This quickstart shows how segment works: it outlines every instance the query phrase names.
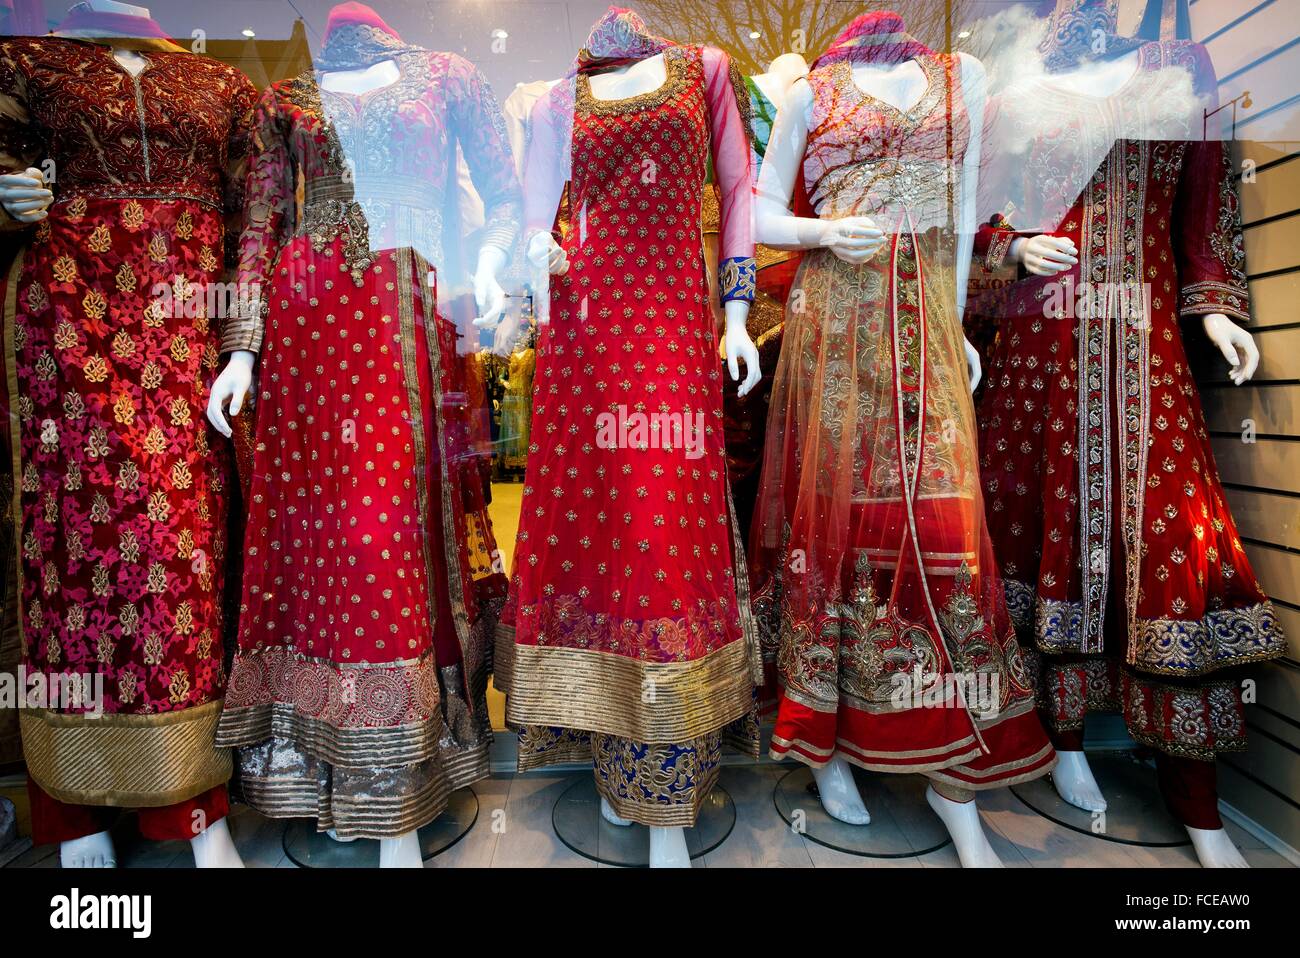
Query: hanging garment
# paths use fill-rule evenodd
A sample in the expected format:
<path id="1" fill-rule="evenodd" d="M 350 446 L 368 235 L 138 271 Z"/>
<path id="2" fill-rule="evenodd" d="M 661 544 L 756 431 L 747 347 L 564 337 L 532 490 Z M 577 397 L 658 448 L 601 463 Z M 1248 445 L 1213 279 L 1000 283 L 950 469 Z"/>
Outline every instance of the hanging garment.
<path id="1" fill-rule="evenodd" d="M 581 758 L 594 759 L 597 789 L 621 816 L 655 826 L 691 825 L 716 778 L 723 729 L 751 712 L 758 653 L 749 619 L 742 554 L 729 504 L 722 434 L 723 373 L 708 291 L 699 226 L 707 155 L 720 173 L 724 297 L 751 300 L 753 277 L 748 149 L 725 54 L 710 48 L 673 46 L 633 31 L 634 44 L 587 44 L 594 62 L 604 65 L 663 54 L 666 79 L 657 90 L 621 100 L 596 99 L 585 71 L 551 91 L 535 112 L 525 185 L 529 229 L 549 230 L 568 172 L 572 225 L 561 241 L 570 261 L 567 274 L 553 278 L 548 316 L 539 324 L 530 447 L 509 597 L 498 633 L 495 686 L 508 694 L 507 718 L 521 728 L 520 769 Z"/>
<path id="2" fill-rule="evenodd" d="M 240 280 L 264 287 L 265 323 L 224 341 L 223 348 L 261 351 L 238 646 L 218 742 L 238 749 L 243 792 L 267 816 L 307 816 L 344 836 L 391 837 L 415 830 L 440 814 L 451 791 L 486 775 L 490 735 L 484 702 L 491 622 L 504 582 L 491 561 L 495 551 L 467 402 L 471 356 L 455 326 L 438 314 L 438 266 L 445 243 L 440 210 L 459 144 L 487 209 L 489 241 L 508 251 L 518 231 L 519 195 L 498 106 L 482 74 L 459 55 L 414 50 L 374 23 L 334 18 L 321 57 L 329 65 L 396 61 L 398 80 L 362 95 L 328 91 L 311 72 L 273 85 L 259 100 L 241 254 Z M 295 183 L 302 180 L 302 213 L 295 214 Z"/>
<path id="3" fill-rule="evenodd" d="M 1274 611 L 1255 579 L 1227 505 L 1183 341 L 1182 318 L 1220 312 L 1238 323 L 1250 322 L 1243 242 L 1228 143 L 1203 139 L 1202 98 L 1216 86 L 1205 48 L 1183 40 L 1142 45 L 1133 78 L 1110 96 L 1068 92 L 1042 77 L 1007 95 L 989 125 L 996 137 L 1024 142 L 1017 206 L 1025 223 L 1060 222 L 1050 233 L 1073 240 L 1081 262 L 1055 277 L 1029 276 L 972 308 L 999 324 L 981 404 L 981 463 L 991 531 L 1006 579 L 1008 601 L 1026 645 L 1043 652 L 1039 688 L 1045 719 L 1056 733 L 1080 729 L 1090 709 L 1122 709 L 1132 738 L 1175 756 L 1203 759 L 1246 745 L 1239 678 L 1226 669 L 1283 655 L 1285 643 Z M 1007 228 L 984 230 L 977 246 L 990 268 L 999 268 L 1016 233 Z M 1027 95 L 1035 107 L 1029 118 L 1011 109 Z M 982 204 L 1001 209 L 1005 195 Z"/>
<path id="4" fill-rule="evenodd" d="M 781 695 L 769 753 L 820 767 L 837 757 L 873 771 L 926 772 L 940 785 L 961 789 L 988 788 L 1040 776 L 1056 759 L 1035 712 L 1031 683 L 1010 621 L 983 516 L 976 457 L 976 436 L 957 301 L 953 211 L 962 208 L 958 175 L 970 134 L 955 58 L 912 51 L 926 81 L 924 94 L 909 108 L 892 107 L 857 88 L 850 58 L 834 58 L 811 73 L 812 105 L 802 170 L 812 208 L 824 220 L 869 215 L 886 236 L 885 246 L 863 265 L 845 264 L 827 248 L 806 252 L 794 283 L 803 301 L 787 306 L 783 347 L 775 378 L 751 552 L 756 614 L 762 626 L 765 656 L 775 661 Z"/>
<path id="5" fill-rule="evenodd" d="M 230 756 L 212 745 L 225 687 L 221 615 L 228 463 L 204 417 L 207 394 L 217 362 L 218 317 L 210 314 L 207 292 L 223 273 L 225 211 L 239 205 L 236 166 L 244 157 L 255 90 L 236 70 L 159 40 L 113 42 L 140 51 L 145 67 L 133 76 L 98 42 L 48 37 L 0 41 L 0 163 L 8 173 L 48 161 L 56 199 L 45 221 L 30 227 L 5 217 L 7 229 L 24 229 L 30 239 L 11 270 L 5 301 L 6 356 L 16 487 L 24 663 L 29 672 L 88 678 L 102 685 L 102 717 L 86 718 L 91 704 L 23 710 L 20 721 L 30 776 L 53 798 L 69 804 L 157 807 L 179 803 L 227 782 Z"/>

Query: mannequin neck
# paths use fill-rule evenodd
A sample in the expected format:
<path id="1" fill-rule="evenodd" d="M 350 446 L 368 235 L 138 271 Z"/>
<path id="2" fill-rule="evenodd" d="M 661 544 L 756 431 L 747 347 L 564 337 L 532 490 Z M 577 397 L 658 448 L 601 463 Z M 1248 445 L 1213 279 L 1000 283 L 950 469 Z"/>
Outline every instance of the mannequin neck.
<path id="1" fill-rule="evenodd" d="M 589 76 L 591 92 L 597 99 L 621 100 L 651 92 L 662 86 L 667 81 L 667 68 L 663 52 L 636 62 Z"/>
<path id="2" fill-rule="evenodd" d="M 400 78 L 400 69 L 395 60 L 389 59 L 372 64 L 366 67 L 350 70 L 329 71 L 321 75 L 320 85 L 323 89 L 360 96 L 393 84 Z"/>
<path id="3" fill-rule="evenodd" d="M 930 80 L 917 60 L 910 59 L 897 63 L 877 63 L 863 62 L 850 64 L 854 85 L 862 91 L 900 110 L 909 109 L 918 102 Z"/>
<path id="4" fill-rule="evenodd" d="M 785 94 L 793 83 L 808 74 L 808 65 L 802 56 L 792 53 L 780 55 L 770 63 L 767 72 L 750 77 L 769 102 L 779 106 L 784 100 Z"/>
<path id="5" fill-rule="evenodd" d="M 1047 75 L 1046 81 L 1049 86 L 1061 88 L 1076 93 L 1084 93 L 1103 98 L 1114 94 L 1135 77 L 1138 67 L 1139 50 L 1132 50 L 1114 59 L 1081 64 L 1067 71 Z"/>

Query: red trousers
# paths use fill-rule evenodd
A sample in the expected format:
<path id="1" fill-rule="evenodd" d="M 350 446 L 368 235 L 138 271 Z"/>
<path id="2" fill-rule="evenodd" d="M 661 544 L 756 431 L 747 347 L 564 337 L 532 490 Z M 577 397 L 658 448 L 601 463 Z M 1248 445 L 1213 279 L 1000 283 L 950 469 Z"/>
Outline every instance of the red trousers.
<path id="1" fill-rule="evenodd" d="M 1169 811 L 1184 826 L 1210 830 L 1224 827 L 1217 808 L 1217 763 L 1173 756 L 1156 751 L 1157 778 L 1162 796 Z M 1080 751 L 1083 746 L 1083 729 L 1054 731 L 1050 723 L 1045 722 L 1050 737 L 1057 751 Z"/>
<path id="2" fill-rule="evenodd" d="M 74 805 L 61 802 L 51 797 L 29 778 L 28 787 L 34 845 L 49 844 L 73 840 L 110 829 L 120 809 L 114 807 Z M 190 840 L 203 830 L 228 814 L 229 803 L 226 785 L 220 785 L 184 802 L 162 807 L 142 808 L 138 809 L 139 831 L 144 838 L 155 841 Z"/>

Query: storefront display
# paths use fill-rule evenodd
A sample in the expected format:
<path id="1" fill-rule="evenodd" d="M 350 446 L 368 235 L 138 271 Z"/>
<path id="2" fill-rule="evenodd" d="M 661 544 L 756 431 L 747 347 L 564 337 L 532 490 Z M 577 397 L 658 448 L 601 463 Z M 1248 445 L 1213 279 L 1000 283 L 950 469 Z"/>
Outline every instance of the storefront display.
<path id="1" fill-rule="evenodd" d="M 266 863 L 265 835 L 296 863 L 420 867 L 484 828 L 511 864 L 547 865 L 538 834 L 580 858 L 678 868 L 725 853 L 733 829 L 857 865 L 900 858 L 986 868 L 1032 857 L 989 808 L 1070 834 L 1085 865 L 1119 848 L 1180 848 L 1181 863 L 1236 868 L 1258 858 L 1231 823 L 1298 863 L 1300 539 L 1293 320 L 1300 111 L 1285 64 L 1300 68 L 1300 46 L 1284 37 L 1261 52 L 1243 34 L 1281 36 L 1292 0 L 1233 12 L 1227 0 L 899 0 L 894 6 L 647 0 L 635 10 L 589 0 L 458 5 L 419 0 L 132 4 L 103 0 L 8 0 L 0 5 L 0 255 L 5 260 L 0 478 L 0 788 L 19 834 L 72 868 L 136 862 L 142 845 L 184 840 L 199 867 Z M 484 802 L 493 776 L 570 782 L 541 831 Z"/>

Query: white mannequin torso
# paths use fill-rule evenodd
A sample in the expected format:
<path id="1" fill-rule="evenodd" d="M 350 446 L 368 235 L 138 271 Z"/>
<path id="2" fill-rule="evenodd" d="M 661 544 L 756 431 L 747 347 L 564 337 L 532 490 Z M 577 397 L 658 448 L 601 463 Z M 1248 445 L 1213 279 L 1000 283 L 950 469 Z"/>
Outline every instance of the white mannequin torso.
<path id="1" fill-rule="evenodd" d="M 400 70 L 395 60 L 382 61 L 360 69 L 328 72 L 323 74 L 319 85 L 326 90 L 360 96 L 393 84 L 400 78 Z"/>
<path id="2" fill-rule="evenodd" d="M 651 92 L 664 85 L 667 79 L 667 69 L 664 59 L 664 54 L 660 53 L 624 67 L 594 75 L 589 78 L 592 95 L 598 99 L 607 100 L 621 100 Z"/>
<path id="3" fill-rule="evenodd" d="M 887 65 L 865 63 L 853 64 L 852 69 L 853 83 L 861 91 L 903 113 L 914 108 L 925 94 L 928 86 L 928 80 L 924 71 L 915 60 L 908 60 L 897 64 Z"/>
<path id="4" fill-rule="evenodd" d="M 1041 81 L 1044 86 L 1078 94 L 1084 94 L 1100 98 L 1112 96 L 1133 80 L 1137 73 L 1139 51 L 1133 50 L 1114 60 L 1085 64 L 1067 72 L 1045 76 Z"/>

